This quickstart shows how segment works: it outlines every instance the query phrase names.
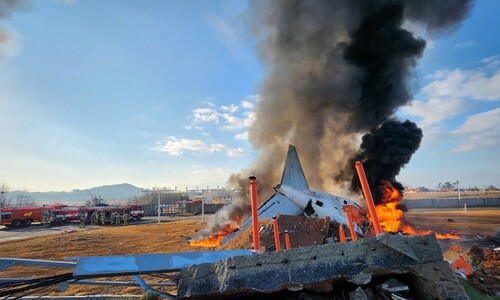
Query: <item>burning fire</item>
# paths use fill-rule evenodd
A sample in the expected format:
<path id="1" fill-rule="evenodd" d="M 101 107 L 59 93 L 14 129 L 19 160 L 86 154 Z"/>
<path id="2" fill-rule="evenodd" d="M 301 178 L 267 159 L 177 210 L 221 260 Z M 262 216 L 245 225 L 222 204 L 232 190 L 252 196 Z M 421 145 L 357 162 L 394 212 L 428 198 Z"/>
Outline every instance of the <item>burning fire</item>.
<path id="1" fill-rule="evenodd" d="M 405 234 L 427 234 L 432 233 L 432 230 L 417 230 L 405 222 L 403 209 L 402 211 L 398 206 L 403 197 L 397 189 L 393 187 L 391 183 L 387 181 L 383 181 L 379 188 L 382 193 L 382 203 L 376 206 L 376 210 L 379 220 L 384 232 L 401 232 Z M 458 236 L 451 234 L 443 234 L 435 233 L 436 237 L 439 239 L 459 239 Z"/>
<path id="2" fill-rule="evenodd" d="M 189 242 L 190 247 L 191 246 L 204 247 L 214 247 L 219 246 L 223 238 L 227 235 L 234 231 L 238 226 L 234 224 L 231 224 L 227 225 L 220 231 L 210 237 L 205 239 L 193 240 Z"/>

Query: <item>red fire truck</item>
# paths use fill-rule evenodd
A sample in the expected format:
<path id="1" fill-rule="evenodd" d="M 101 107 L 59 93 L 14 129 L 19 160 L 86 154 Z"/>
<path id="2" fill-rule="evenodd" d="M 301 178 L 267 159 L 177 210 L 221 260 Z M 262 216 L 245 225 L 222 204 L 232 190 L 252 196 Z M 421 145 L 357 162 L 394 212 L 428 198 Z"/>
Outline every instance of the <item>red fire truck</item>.
<path id="1" fill-rule="evenodd" d="M 68 206 L 60 204 L 55 205 L 24 207 L 8 207 L 0 208 L 0 225 L 4 225 L 10 227 L 28 226 L 35 222 L 41 222 L 45 215 L 48 223 L 57 224 L 69 223 L 73 221 L 79 221 L 83 214 L 89 224 L 90 223 L 92 214 L 97 211 L 104 213 L 105 217 L 105 223 L 112 223 L 111 217 L 113 213 L 122 216 L 127 214 L 129 220 L 135 219 L 140 221 L 144 214 L 144 210 L 142 206 L 138 204 L 119 206 L 112 205 L 91 207 Z"/>
<path id="2" fill-rule="evenodd" d="M 57 205 L 52 206 L 44 206 L 47 210 L 47 214 L 48 216 L 52 215 L 52 223 L 57 224 L 69 223 L 73 221 L 78 221 L 80 218 L 80 212 L 83 207 L 75 206 Z"/>
<path id="3" fill-rule="evenodd" d="M 142 217 L 144 217 L 144 209 L 142 205 L 136 204 L 130 204 L 132 205 L 127 205 L 129 209 L 130 213 L 130 215 L 133 219 L 140 220 L 141 220 Z"/>
<path id="4" fill-rule="evenodd" d="M 17 227 L 23 225 L 27 226 L 34 222 L 40 222 L 44 214 L 47 213 L 51 209 L 38 206 L 31 207 L 8 207 L 0 208 L 0 223 L 1 225 Z"/>
<path id="5" fill-rule="evenodd" d="M 0 208 L 0 224 L 11 227 L 28 226 L 35 222 L 42 222 L 43 216 L 46 216 L 47 221 L 54 224 L 68 223 L 72 221 L 79 220 L 79 214 L 80 208 L 61 205 L 50 205 L 48 206 L 15 207 L 8 207 Z"/>

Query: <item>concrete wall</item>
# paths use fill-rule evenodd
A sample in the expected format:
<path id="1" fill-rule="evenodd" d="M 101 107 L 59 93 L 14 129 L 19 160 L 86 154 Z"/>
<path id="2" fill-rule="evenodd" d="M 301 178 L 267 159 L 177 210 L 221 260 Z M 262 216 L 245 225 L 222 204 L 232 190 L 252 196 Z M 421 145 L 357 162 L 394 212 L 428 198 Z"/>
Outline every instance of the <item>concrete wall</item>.
<path id="1" fill-rule="evenodd" d="M 437 198 L 421 199 L 403 200 L 402 202 L 408 209 L 415 208 L 463 208 L 465 203 L 468 208 L 477 207 L 496 207 L 500 206 L 500 197 L 496 198 L 494 197 L 482 198 L 484 197 L 464 198 L 458 199 L 458 197 L 452 198 Z"/>

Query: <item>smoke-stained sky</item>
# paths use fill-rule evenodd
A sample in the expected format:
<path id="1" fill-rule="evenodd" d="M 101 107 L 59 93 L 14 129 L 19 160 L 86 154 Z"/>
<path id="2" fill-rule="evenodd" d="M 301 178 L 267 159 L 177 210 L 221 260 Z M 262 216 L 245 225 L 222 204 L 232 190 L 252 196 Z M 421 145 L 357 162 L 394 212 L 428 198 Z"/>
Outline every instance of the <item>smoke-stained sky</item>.
<path id="1" fill-rule="evenodd" d="M 326 49 L 316 51 L 308 62 L 294 58 L 310 50 L 305 47 L 281 49 L 288 55 L 274 57 L 270 50 L 262 48 L 266 31 L 247 32 L 249 6 L 246 1 L 136 3 L 135 1 L 0 1 L 0 32 L 8 32 L 9 42 L 0 36 L 0 181 L 15 189 L 26 188 L 33 191 L 69 190 L 125 181 L 142 187 L 162 186 L 183 188 L 223 186 L 229 175 L 252 165 L 260 153 L 245 139 L 249 136 L 259 149 L 274 148 L 283 160 L 272 162 L 280 173 L 286 152 L 286 141 L 295 141 L 309 133 L 322 136 L 336 135 L 335 146 L 322 139 L 322 147 L 335 148 L 334 153 L 315 152 L 313 144 L 296 145 L 310 180 L 319 182 L 315 189 L 329 184 L 318 180 L 332 176 L 331 170 L 315 161 L 304 162 L 311 156 L 318 161 L 330 160 L 329 166 L 343 168 L 336 157 L 347 155 L 346 149 L 356 149 L 362 138 L 343 137 L 336 123 L 352 124 L 348 116 L 326 105 L 325 112 L 298 119 L 294 124 L 296 134 L 288 132 L 289 123 L 273 122 L 299 110 L 309 111 L 301 106 L 261 105 L 255 112 L 256 102 L 265 101 L 264 97 L 285 95 L 297 102 L 301 93 L 318 91 L 311 104 L 315 109 L 323 107 L 326 94 L 357 96 L 359 83 L 351 79 L 362 74 L 362 64 L 348 63 L 341 48 L 346 47 L 361 19 L 343 28 L 339 24 L 344 23 L 340 9 L 329 24 L 335 33 Z M 464 16 L 461 12 L 444 7 L 447 16 L 421 22 L 422 16 L 440 12 L 426 1 L 404 1 L 415 8 L 403 11 L 403 28 L 427 40 L 414 72 L 405 73 L 411 80 L 406 89 L 415 96 L 405 100 L 413 105 L 404 105 L 395 112 L 402 120 L 409 119 L 423 129 L 424 140 L 398 178 L 405 185 L 435 187 L 440 182 L 459 180 L 465 186 L 499 185 L 499 41 L 494 31 L 500 24 L 496 15 L 500 8 L 496 1 L 477 1 L 469 17 L 455 30 L 434 30 Z M 274 86 L 288 86 L 287 82 L 266 83 L 269 76 L 297 74 L 299 81 L 292 90 L 263 93 Z M 249 126 L 262 109 L 274 110 L 263 123 L 261 134 L 275 137 L 257 139 L 258 133 L 249 133 Z M 293 36 L 291 40 L 276 40 L 276 47 L 310 42 L 307 35 Z M 279 17 L 285 30 L 294 31 L 300 28 L 299 18 L 286 27 L 286 16 Z M 294 62 L 278 70 L 271 66 L 272 59 L 280 63 Z M 254 19 L 265 27 L 268 11 Z M 329 18 L 329 10 L 320 11 L 320 18 Z M 345 1 L 359 6 L 367 1 Z M 325 64 L 337 64 L 326 73 Z M 334 86 L 320 84 L 325 77 Z M 293 15 L 297 10 L 289 9 L 286 13 Z M 357 124 L 347 129 L 358 131 Z M 337 42 L 345 38 L 345 46 Z"/>
<path id="2" fill-rule="evenodd" d="M 267 72 L 259 93 L 263 97 L 256 110 L 256 118 L 249 131 L 250 142 L 261 152 L 259 158 L 252 167 L 258 178 L 262 179 L 261 189 L 269 190 L 268 183 L 272 185 L 279 181 L 283 155 L 288 143 L 295 144 L 300 154 L 312 187 L 323 190 L 345 193 L 351 182 L 354 168 L 351 158 L 357 155 L 361 136 L 378 128 L 395 115 L 397 109 L 411 102 L 410 83 L 419 59 L 423 54 L 426 44 L 424 39 L 405 28 L 406 23 L 411 22 L 421 26 L 433 34 L 452 32 L 468 14 L 472 1 L 439 1 L 433 2 L 411 1 L 298 1 L 252 1 L 251 16 L 254 30 L 259 39 L 258 47 Z M 367 172 L 371 173 L 370 167 L 386 167 L 378 162 L 368 166 Z M 409 162 L 412 152 L 409 156 L 397 169 Z M 392 128 L 398 124 L 403 127 L 403 123 L 392 121 Z M 365 160 L 377 157 L 366 157 L 370 152 L 364 151 Z M 392 174 L 392 182 L 397 174 Z"/>
<path id="3" fill-rule="evenodd" d="M 8 28 L 3 27 L 1 21 L 10 18 L 13 14 L 17 12 L 28 11 L 31 6 L 31 2 L 28 0 L 4 0 L 0 2 L 0 59 L 16 56 L 20 49 L 20 38 L 18 34 L 13 30 Z"/>

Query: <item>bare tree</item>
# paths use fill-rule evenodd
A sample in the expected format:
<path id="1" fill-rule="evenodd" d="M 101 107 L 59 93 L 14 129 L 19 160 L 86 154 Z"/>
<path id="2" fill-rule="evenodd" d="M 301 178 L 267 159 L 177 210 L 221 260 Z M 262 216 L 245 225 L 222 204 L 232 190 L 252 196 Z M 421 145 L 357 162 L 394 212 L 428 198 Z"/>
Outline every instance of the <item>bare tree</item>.
<path id="1" fill-rule="evenodd" d="M 490 190 L 498 190 L 498 188 L 497 187 L 493 185 L 490 185 L 485 189 Z"/>
<path id="2" fill-rule="evenodd" d="M 36 203 L 29 195 L 28 193 L 29 191 L 25 189 L 19 194 L 18 194 L 15 200 L 15 206 L 34 206 Z"/>
<path id="3" fill-rule="evenodd" d="M 458 180 L 457 182 L 452 182 L 454 183 L 449 182 L 445 182 L 444 184 L 440 182 L 439 184 L 438 182 L 438 190 L 443 192 L 446 191 L 452 191 L 456 189 L 457 189 L 458 184 Z"/>

